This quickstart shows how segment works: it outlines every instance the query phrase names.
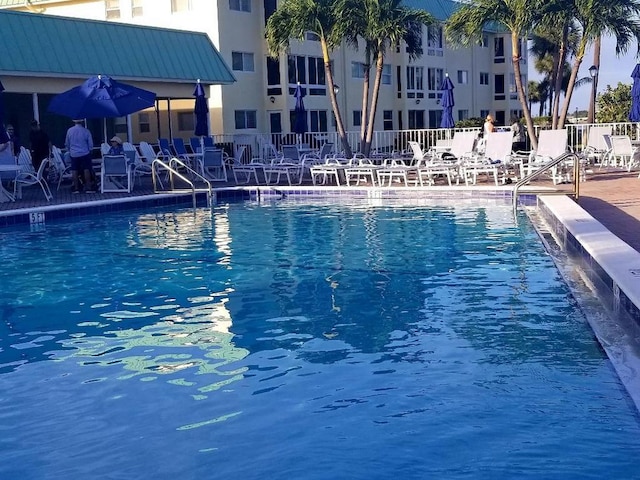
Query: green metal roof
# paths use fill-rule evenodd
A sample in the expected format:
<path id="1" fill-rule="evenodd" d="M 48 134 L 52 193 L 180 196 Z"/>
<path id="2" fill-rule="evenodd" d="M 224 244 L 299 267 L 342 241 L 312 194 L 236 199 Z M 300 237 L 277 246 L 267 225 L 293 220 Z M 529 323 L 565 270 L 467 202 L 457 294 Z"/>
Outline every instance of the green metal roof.
<path id="1" fill-rule="evenodd" d="M 405 0 L 401 3 L 410 8 L 423 10 L 431 14 L 438 21 L 443 22 L 449 18 L 454 11 L 461 7 L 460 3 L 452 0 Z"/>
<path id="2" fill-rule="evenodd" d="M 106 74 L 120 79 L 183 83 L 190 83 L 199 78 L 204 84 L 227 84 L 235 82 L 235 77 L 207 35 L 202 33 L 116 23 L 2 10 L 0 14 L 0 22 L 4 38 L 10 38 L 12 53 L 8 55 L 0 55 L 0 74 L 57 77 L 86 77 L 98 74 Z"/>

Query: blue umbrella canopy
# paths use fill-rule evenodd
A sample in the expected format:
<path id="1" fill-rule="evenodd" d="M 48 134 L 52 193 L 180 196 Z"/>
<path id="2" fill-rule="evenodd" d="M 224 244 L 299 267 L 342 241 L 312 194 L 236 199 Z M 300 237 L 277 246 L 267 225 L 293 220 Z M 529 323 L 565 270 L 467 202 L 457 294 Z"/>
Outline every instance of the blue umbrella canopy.
<path id="1" fill-rule="evenodd" d="M 455 105 L 453 93 L 454 86 L 447 73 L 442 83 L 440 89 L 442 92 L 441 105 L 443 109 L 440 128 L 453 128 L 455 124 L 453 117 L 453 106 Z"/>
<path id="2" fill-rule="evenodd" d="M 294 123 L 292 129 L 293 132 L 297 134 L 305 134 L 308 130 L 307 124 L 306 111 L 304 106 L 303 97 L 306 95 L 299 82 L 293 95 L 296 99 L 295 110 L 294 108 L 295 116 Z"/>
<path id="3" fill-rule="evenodd" d="M 80 118 L 102 118 L 121 117 L 154 106 L 156 98 L 155 93 L 117 81 L 105 75 L 99 75 L 88 78 L 82 85 L 73 88 L 55 96 L 49 104 L 48 111 L 75 119 Z"/>
<path id="4" fill-rule="evenodd" d="M 194 132 L 195 136 L 209 136 L 208 117 L 208 107 L 204 89 L 199 80 L 197 81 L 193 94 L 195 98 L 195 106 L 194 111 L 196 123 Z"/>
<path id="5" fill-rule="evenodd" d="M 633 85 L 631 91 L 631 97 L 632 101 L 631 108 L 629 114 L 629 120 L 633 122 L 640 122 L 640 64 L 637 64 L 634 69 L 630 77 L 633 78 Z"/>

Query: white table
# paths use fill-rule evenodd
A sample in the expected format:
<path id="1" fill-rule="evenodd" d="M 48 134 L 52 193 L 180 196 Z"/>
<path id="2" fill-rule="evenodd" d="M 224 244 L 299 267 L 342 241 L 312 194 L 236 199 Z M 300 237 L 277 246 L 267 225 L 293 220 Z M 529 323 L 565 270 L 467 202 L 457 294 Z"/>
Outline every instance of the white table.
<path id="1" fill-rule="evenodd" d="M 9 201 L 14 202 L 15 200 L 13 194 L 8 191 L 4 186 L 0 180 L 0 202 L 7 202 Z M 7 173 L 14 173 L 14 181 L 18 174 L 21 170 L 21 166 L 17 165 L 0 165 L 0 172 Z"/>

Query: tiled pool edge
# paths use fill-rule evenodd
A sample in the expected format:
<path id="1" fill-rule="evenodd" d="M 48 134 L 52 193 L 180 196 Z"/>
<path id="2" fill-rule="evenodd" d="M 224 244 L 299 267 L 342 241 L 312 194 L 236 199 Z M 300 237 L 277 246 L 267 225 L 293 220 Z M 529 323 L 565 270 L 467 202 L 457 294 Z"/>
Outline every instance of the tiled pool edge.
<path id="1" fill-rule="evenodd" d="M 613 295 L 612 306 L 615 310 L 626 311 L 640 326 L 640 253 L 613 234 L 575 202 L 566 196 L 540 196 L 538 200 L 540 214 L 552 229 L 555 237 L 561 248 L 580 255 L 589 270 L 588 274 L 600 281 Z"/>

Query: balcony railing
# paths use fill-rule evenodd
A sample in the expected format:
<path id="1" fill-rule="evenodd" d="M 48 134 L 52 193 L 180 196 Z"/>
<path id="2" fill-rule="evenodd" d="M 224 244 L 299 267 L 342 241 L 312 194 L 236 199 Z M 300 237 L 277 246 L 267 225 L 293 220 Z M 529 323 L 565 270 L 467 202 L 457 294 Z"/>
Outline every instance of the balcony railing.
<path id="1" fill-rule="evenodd" d="M 232 156 L 238 145 L 246 146 L 245 153 L 241 161 L 248 162 L 252 158 L 259 157 L 263 158 L 268 157 L 273 148 L 280 151 L 282 145 L 296 144 L 319 149 L 322 144 L 327 142 L 335 144 L 334 151 L 341 151 L 342 147 L 338 134 L 334 132 L 316 133 L 312 132 L 301 135 L 290 133 L 272 134 L 267 133 L 259 134 L 225 134 L 213 135 L 214 142 L 219 146 L 224 148 Z M 456 132 L 474 131 L 479 133 L 482 128 L 473 128 L 447 129 L 426 129 L 375 131 L 373 137 L 371 151 L 381 154 L 408 151 L 408 141 L 416 141 L 425 149 L 435 146 L 437 143 L 450 140 Z M 627 135 L 634 141 L 640 140 L 640 123 L 626 123 L 569 124 L 564 127 L 568 130 L 568 145 L 573 152 L 581 152 L 586 145 L 589 130 L 591 126 L 611 126 L 613 135 Z M 353 153 L 359 151 L 360 131 L 349 131 L 347 137 Z M 545 128 L 537 126 L 536 132 Z"/>

